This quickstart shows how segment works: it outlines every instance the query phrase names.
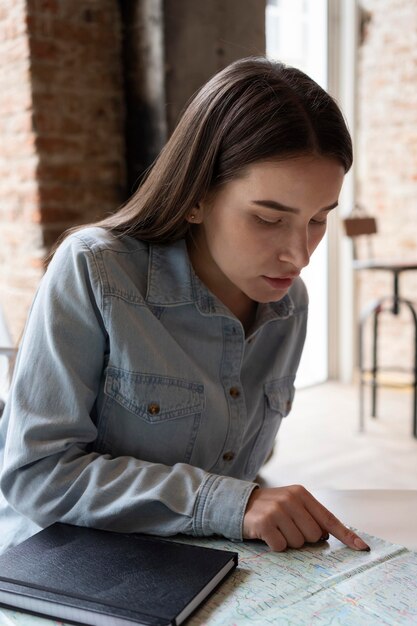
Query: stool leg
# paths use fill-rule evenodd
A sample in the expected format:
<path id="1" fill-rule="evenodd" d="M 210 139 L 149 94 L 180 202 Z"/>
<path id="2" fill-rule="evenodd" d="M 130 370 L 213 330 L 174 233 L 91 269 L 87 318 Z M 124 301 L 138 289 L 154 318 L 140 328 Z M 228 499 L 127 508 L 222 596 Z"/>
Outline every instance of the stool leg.
<path id="1" fill-rule="evenodd" d="M 413 436 L 417 439 L 417 314 L 415 309 L 412 303 L 408 301 L 407 303 L 413 318 L 414 324 L 414 358 L 413 393 Z"/>
<path id="2" fill-rule="evenodd" d="M 373 352 L 372 375 L 372 379 L 371 383 L 372 389 L 372 393 L 371 416 L 376 419 L 377 407 L 377 401 L 378 379 L 378 320 L 379 314 L 381 309 L 379 305 L 374 309 L 373 332 Z"/>
<path id="3" fill-rule="evenodd" d="M 358 349 L 359 371 L 360 380 L 359 381 L 359 431 L 362 432 L 364 431 L 364 387 L 365 383 L 364 378 L 364 361 L 363 346 L 364 324 L 365 319 L 361 319 L 359 326 L 358 341 Z"/>
<path id="4" fill-rule="evenodd" d="M 413 321 L 414 325 L 414 356 L 413 377 L 413 381 L 412 385 L 413 389 L 413 436 L 417 439 L 417 312 L 412 302 L 408 300 L 403 299 L 397 296 L 397 305 L 403 304 L 407 306 L 412 316 Z"/>
<path id="5" fill-rule="evenodd" d="M 414 375 L 414 383 L 413 404 L 413 434 L 416 439 L 417 437 L 417 324 L 416 322 L 415 333 L 415 344 L 414 348 L 415 352 Z"/>

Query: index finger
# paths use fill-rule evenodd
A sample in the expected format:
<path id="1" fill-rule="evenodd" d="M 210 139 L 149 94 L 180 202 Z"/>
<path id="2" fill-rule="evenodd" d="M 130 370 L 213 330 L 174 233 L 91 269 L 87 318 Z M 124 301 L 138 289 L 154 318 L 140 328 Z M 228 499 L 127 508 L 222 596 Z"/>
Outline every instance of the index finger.
<path id="1" fill-rule="evenodd" d="M 328 532 L 347 546 L 355 550 L 366 551 L 370 551 L 370 547 L 354 532 L 348 528 L 332 513 L 311 494 L 307 491 L 304 499 L 304 505 L 320 526 L 324 530 Z"/>

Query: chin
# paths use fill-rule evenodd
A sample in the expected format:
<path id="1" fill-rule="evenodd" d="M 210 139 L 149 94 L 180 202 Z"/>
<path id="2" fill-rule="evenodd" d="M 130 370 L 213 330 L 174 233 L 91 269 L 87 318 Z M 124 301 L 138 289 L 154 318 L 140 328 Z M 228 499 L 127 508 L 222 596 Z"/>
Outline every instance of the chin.
<path id="1" fill-rule="evenodd" d="M 287 290 L 283 290 L 278 293 L 261 296 L 260 297 L 259 293 L 257 297 L 250 298 L 260 304 L 266 304 L 272 302 L 277 302 L 279 301 L 287 295 L 288 291 L 288 288 Z"/>

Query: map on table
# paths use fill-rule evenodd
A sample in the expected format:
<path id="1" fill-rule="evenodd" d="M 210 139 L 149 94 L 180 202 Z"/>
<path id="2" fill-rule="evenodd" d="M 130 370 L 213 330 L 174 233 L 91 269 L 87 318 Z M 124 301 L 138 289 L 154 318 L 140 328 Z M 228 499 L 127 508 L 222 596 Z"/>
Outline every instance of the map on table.
<path id="1" fill-rule="evenodd" d="M 212 626 L 247 626 L 251 624 L 283 626 L 323 625 L 330 626 L 394 626 L 417 624 L 417 553 L 364 533 L 359 533 L 371 547 L 371 552 L 356 552 L 346 547 L 334 538 L 325 543 L 305 547 L 301 550 L 289 550 L 283 553 L 274 553 L 266 546 L 258 542 L 238 544 L 221 541 L 197 541 L 202 545 L 234 550 L 239 553 L 239 567 L 189 621 L 189 626 L 201 626 L 205 624 Z"/>
<path id="2" fill-rule="evenodd" d="M 246 626 L 250 624 L 284 626 L 322 625 L 331 626 L 396 626 L 417 624 L 417 553 L 402 547 L 363 533 L 359 533 L 371 547 L 371 552 L 356 552 L 346 547 L 334 538 L 324 543 L 306 546 L 300 550 L 288 550 L 282 553 L 273 553 L 263 542 L 250 542 L 238 543 L 216 538 L 201 539 L 184 537 L 174 537 L 178 541 L 239 552 L 239 566 L 187 622 L 187 626 Z M 61 622 L 28 615 L 0 608 L 0 626 L 63 626 Z"/>

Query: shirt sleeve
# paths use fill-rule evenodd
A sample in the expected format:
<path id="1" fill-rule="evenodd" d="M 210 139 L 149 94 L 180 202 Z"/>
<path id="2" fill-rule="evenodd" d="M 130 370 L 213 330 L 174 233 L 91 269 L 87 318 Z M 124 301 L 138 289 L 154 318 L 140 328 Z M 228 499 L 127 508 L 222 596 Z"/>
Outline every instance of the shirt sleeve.
<path id="1" fill-rule="evenodd" d="M 29 316 L 16 365 L 14 380 L 2 420 L 2 431 L 6 433 L 1 487 L 3 494 L 13 508 L 40 526 L 45 527 L 57 521 L 124 532 L 141 532 L 165 535 L 184 533 L 198 536 L 220 534 L 232 539 L 241 540 L 244 511 L 249 497 L 256 484 L 229 477 L 214 475 L 188 464 L 180 463 L 170 466 L 145 461 L 129 456 L 114 457 L 93 450 L 98 431 L 92 415 L 108 350 L 108 337 L 101 313 L 103 306 L 99 275 L 94 256 L 86 244 L 73 235 L 63 243 L 56 253 L 39 287 Z"/>

